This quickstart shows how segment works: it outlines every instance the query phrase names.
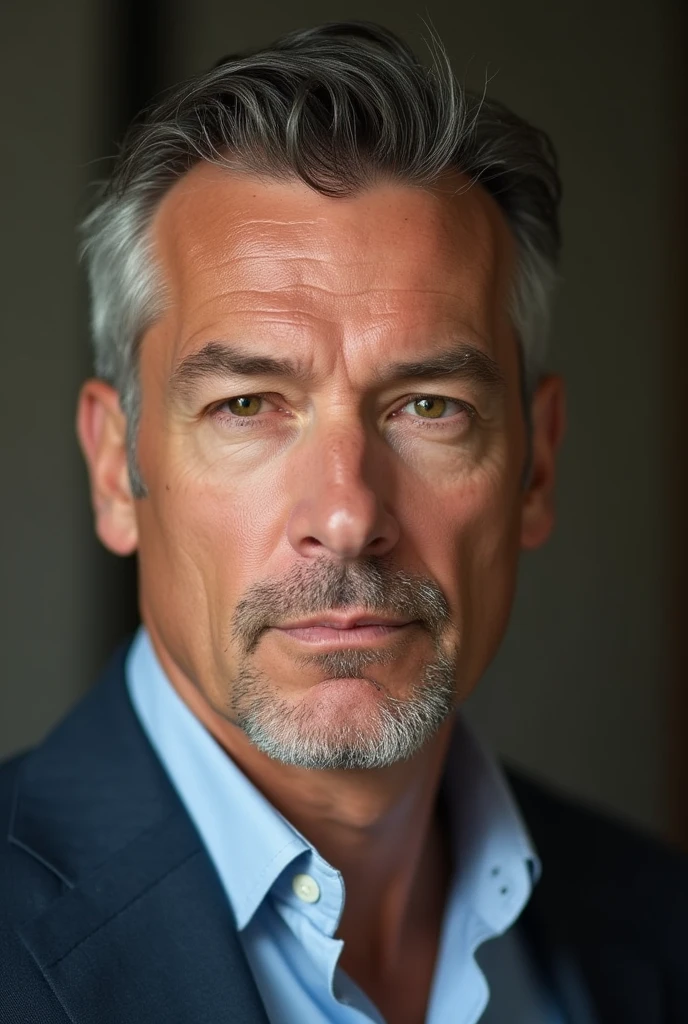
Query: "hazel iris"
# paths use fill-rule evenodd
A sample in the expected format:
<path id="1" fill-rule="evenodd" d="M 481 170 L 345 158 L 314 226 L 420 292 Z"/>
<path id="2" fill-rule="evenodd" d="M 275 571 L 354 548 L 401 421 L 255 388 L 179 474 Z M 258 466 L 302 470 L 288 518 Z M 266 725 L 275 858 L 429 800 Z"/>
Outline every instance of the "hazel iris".
<path id="1" fill-rule="evenodd" d="M 229 409 L 234 415 L 241 416 L 251 416 L 260 411 L 261 401 L 260 397 L 250 395 L 248 396 L 241 396 L 228 400 L 227 405 Z"/>
<path id="2" fill-rule="evenodd" d="M 424 397 L 414 400 L 414 408 L 422 418 L 440 418 L 446 409 L 447 404 L 446 400 L 440 397 Z"/>

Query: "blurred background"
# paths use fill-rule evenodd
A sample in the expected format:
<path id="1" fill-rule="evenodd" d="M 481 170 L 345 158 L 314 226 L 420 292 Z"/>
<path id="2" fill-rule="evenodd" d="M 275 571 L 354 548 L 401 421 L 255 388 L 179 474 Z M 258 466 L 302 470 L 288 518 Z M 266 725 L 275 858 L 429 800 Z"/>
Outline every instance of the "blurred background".
<path id="1" fill-rule="evenodd" d="M 75 226 L 88 207 L 91 184 L 103 175 L 129 118 L 164 86 L 210 65 L 221 55 L 264 44 L 288 30 L 336 19 L 372 18 L 401 33 L 423 54 L 426 18 L 445 41 L 460 79 L 488 91 L 549 132 L 559 152 L 565 189 L 563 278 L 556 309 L 550 364 L 567 377 L 570 431 L 561 460 L 558 531 L 546 549 L 523 558 L 520 589 L 505 644 L 468 708 L 471 719 L 506 757 L 562 789 L 688 846 L 688 720 L 685 577 L 687 516 L 685 451 L 687 210 L 684 193 L 686 101 L 683 0 L 483 0 L 479 3 L 400 0 L 254 0 L 245 7 L 214 0 L 31 0 L 5 0 L 0 13 L 0 415 L 2 419 L 0 758 L 35 742 L 91 684 L 110 651 L 136 624 L 135 567 L 100 550 L 92 532 L 87 480 L 72 430 L 76 395 L 90 368 L 85 282 L 77 263 Z"/>

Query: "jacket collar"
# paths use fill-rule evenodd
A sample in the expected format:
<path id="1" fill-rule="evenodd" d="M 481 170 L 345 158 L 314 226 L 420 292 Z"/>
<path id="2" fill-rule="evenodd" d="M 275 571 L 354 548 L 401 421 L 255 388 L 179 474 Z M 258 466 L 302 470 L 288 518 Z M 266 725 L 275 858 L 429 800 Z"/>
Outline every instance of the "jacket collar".
<path id="1" fill-rule="evenodd" d="M 42 745 L 25 758 L 18 780 L 9 839 L 63 880 L 63 893 L 19 929 L 22 939 L 74 1024 L 92 1020 L 96 1005 L 100 1024 L 134 1020 L 171 1024 L 222 1020 L 236 1024 L 267 1024 L 267 1018 L 241 948 L 230 908 L 198 836 L 143 733 L 127 696 L 124 681 L 125 646 L 117 652 L 99 684 Z"/>

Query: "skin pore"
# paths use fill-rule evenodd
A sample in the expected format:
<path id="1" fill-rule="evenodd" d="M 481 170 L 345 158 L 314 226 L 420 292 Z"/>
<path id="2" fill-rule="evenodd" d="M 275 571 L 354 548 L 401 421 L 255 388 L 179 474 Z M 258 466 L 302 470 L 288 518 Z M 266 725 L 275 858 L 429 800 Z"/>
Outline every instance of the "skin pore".
<path id="1" fill-rule="evenodd" d="M 526 444 L 516 341 L 507 311 L 516 258 L 513 237 L 494 199 L 456 176 L 430 190 L 382 183 L 351 199 L 329 199 L 296 182 L 270 182 L 199 164 L 174 186 L 159 205 L 153 225 L 154 249 L 168 298 L 165 312 L 146 332 L 140 344 L 141 416 L 137 455 L 148 497 L 133 500 L 127 475 L 125 425 L 115 391 L 102 381 L 88 381 L 79 399 L 78 432 L 89 467 L 98 536 L 112 552 L 138 554 L 141 615 L 162 666 L 180 696 L 245 773 L 343 875 L 348 895 L 338 935 L 346 941 L 340 962 L 392 1022 L 421 1021 L 427 1004 L 450 867 L 436 796 L 453 723 L 448 716 L 410 757 L 375 768 L 306 768 L 269 757 L 237 724 L 241 701 L 249 708 L 257 693 L 272 712 L 271 727 L 328 749 L 379 738 L 383 709 L 409 701 L 428 666 L 441 656 L 451 664 L 455 706 L 473 690 L 502 638 L 511 605 L 520 550 L 543 544 L 552 528 L 555 457 L 563 430 L 563 392 L 559 378 L 544 378 L 532 400 L 532 470 L 527 490 L 522 481 Z M 394 596 L 404 575 L 426 581 L 444 602 L 445 614 L 435 627 L 423 620 L 422 601 L 409 606 L 409 623 L 387 603 L 366 603 L 365 567 L 378 566 Z M 337 609 L 342 629 L 289 629 L 296 621 L 328 619 L 337 601 L 321 595 L 320 581 L 347 581 L 358 598 Z M 351 628 L 363 609 L 396 622 L 387 629 Z M 246 607 L 259 625 L 251 644 L 244 629 Z M 343 676 L 341 650 L 356 651 Z"/>

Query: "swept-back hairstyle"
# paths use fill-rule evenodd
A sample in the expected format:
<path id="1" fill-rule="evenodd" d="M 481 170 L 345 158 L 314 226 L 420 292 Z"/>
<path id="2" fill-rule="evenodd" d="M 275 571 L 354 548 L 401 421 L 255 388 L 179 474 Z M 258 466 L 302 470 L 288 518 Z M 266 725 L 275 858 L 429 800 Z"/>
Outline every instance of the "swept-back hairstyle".
<path id="1" fill-rule="evenodd" d="M 525 395 L 529 393 L 542 369 L 548 327 L 550 295 L 555 278 L 560 241 L 558 218 L 560 183 L 553 148 L 547 136 L 497 102 L 463 89 L 455 78 L 444 50 L 435 41 L 430 65 L 423 65 L 401 40 L 381 26 L 359 22 L 328 24 L 288 35 L 256 53 L 226 57 L 209 70 L 176 87 L 135 121 L 125 138 L 109 181 L 102 186 L 96 206 L 82 225 L 82 252 L 88 266 L 96 373 L 116 386 L 127 421 L 130 478 L 135 496 L 146 495 L 135 458 L 140 399 L 137 366 L 138 341 L 165 306 L 165 292 L 151 248 L 150 225 L 158 204 L 171 185 L 201 160 L 275 179 L 299 179 L 317 192 L 334 197 L 352 196 L 382 180 L 427 187 L 449 171 L 459 171 L 492 194 L 502 209 L 517 243 L 518 267 L 512 289 L 511 314 L 521 349 Z"/>

